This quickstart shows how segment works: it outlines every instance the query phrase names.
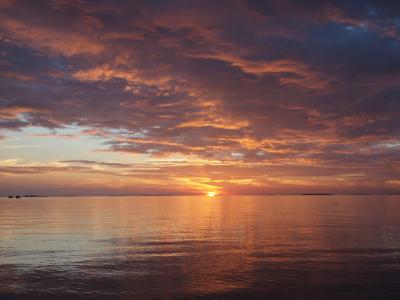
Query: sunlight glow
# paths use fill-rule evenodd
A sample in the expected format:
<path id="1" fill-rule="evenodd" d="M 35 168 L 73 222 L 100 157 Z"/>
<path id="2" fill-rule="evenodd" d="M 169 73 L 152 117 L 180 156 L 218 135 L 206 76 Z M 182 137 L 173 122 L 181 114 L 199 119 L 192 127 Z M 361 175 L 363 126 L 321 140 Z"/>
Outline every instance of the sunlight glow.
<path id="1" fill-rule="evenodd" d="M 215 192 L 208 192 L 207 195 L 209 197 L 214 197 L 218 194 Z"/>

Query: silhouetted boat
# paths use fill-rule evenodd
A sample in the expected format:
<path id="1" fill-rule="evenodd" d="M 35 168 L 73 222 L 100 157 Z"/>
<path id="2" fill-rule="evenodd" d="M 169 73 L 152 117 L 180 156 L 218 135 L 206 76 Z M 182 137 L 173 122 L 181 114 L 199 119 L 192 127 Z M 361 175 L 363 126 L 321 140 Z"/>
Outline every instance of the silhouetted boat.
<path id="1" fill-rule="evenodd" d="M 18 195 L 16 196 L 14 197 L 16 198 L 20 198 L 22 197 Z"/>
<path id="2" fill-rule="evenodd" d="M 13 198 L 13 196 L 11 195 L 9 195 L 8 198 Z"/>

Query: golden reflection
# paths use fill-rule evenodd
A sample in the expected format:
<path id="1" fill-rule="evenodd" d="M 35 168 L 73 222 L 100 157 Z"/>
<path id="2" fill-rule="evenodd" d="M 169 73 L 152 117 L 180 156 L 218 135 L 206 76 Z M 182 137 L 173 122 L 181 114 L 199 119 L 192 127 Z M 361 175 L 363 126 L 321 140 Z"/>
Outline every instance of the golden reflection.
<path id="1" fill-rule="evenodd" d="M 351 248 L 353 244 L 372 249 L 383 244 L 387 248 L 393 248 L 392 239 L 383 239 L 378 235 L 376 240 L 366 239 L 360 232 L 371 221 L 379 228 L 395 223 L 399 216 L 398 197 L 348 196 L 227 196 L 222 192 L 203 188 L 204 197 L 184 196 L 159 197 L 155 196 L 131 197 L 104 197 L 46 198 L 10 200 L 4 198 L 0 203 L 0 266 L 10 266 L 27 269 L 49 267 L 49 272 L 60 269 L 71 278 L 78 272 L 97 269 L 90 274 L 108 280 L 109 263 L 104 264 L 103 257 L 112 257 L 113 270 L 132 284 L 128 292 L 135 296 L 137 292 L 134 285 L 144 276 L 153 282 L 159 279 L 160 288 L 148 292 L 166 291 L 165 298 L 173 298 L 172 291 L 181 290 L 183 297 L 201 294 L 214 295 L 244 290 L 257 285 L 285 282 L 292 276 L 303 276 L 303 267 L 318 268 L 324 263 L 340 267 L 345 263 L 342 248 Z M 13 291 L 13 282 L 0 286 L 0 293 Z M 211 193 L 218 197 L 220 201 L 212 201 Z M 153 298 L 152 294 L 135 298 Z M 26 256 L 19 249 L 33 253 Z M 70 273 L 71 264 L 77 267 Z M 162 278 L 158 274 L 169 274 Z M 89 260 L 90 266 L 84 266 Z M 304 257 L 308 260 L 305 266 Z"/>

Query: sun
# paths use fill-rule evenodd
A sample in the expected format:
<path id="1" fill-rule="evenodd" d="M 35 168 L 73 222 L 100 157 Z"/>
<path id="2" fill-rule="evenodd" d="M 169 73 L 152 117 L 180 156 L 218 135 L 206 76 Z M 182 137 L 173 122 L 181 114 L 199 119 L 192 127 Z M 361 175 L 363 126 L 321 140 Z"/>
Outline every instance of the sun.
<path id="1" fill-rule="evenodd" d="M 214 197 L 218 194 L 215 192 L 208 192 L 207 195 L 209 197 Z"/>

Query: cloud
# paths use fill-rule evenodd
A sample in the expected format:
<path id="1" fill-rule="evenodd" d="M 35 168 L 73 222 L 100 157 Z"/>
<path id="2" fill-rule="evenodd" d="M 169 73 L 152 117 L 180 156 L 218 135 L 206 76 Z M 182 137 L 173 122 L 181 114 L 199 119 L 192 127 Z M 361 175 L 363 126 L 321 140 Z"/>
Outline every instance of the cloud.
<path id="1" fill-rule="evenodd" d="M 203 162 L 205 172 L 214 172 L 212 166 L 218 167 L 218 175 L 191 174 L 181 166 L 172 171 L 163 165 L 161 177 L 164 181 L 206 188 L 212 186 L 234 191 L 267 191 L 277 187 L 283 190 L 292 187 L 314 186 L 331 188 L 348 183 L 348 189 L 371 187 L 382 190 L 396 182 L 399 158 L 391 147 L 384 147 L 396 140 L 400 127 L 397 83 L 400 77 L 399 42 L 396 5 L 373 1 L 363 3 L 322 1 L 318 3 L 291 1 L 205 1 L 197 2 L 121 1 L 117 3 L 60 1 L 40 5 L 33 3 L 12 1 L 3 3 L 0 24 L 0 62 L 2 78 L 0 82 L 0 130 L 15 131 L 35 127 L 54 129 L 72 126 L 80 128 L 80 135 L 99 141 L 99 151 L 117 154 L 123 153 L 148 160 L 184 157 L 188 166 L 195 160 Z M 77 157 L 63 163 L 85 169 L 59 169 L 64 172 L 86 171 L 96 173 L 104 168 L 114 176 L 127 177 L 139 170 L 128 165 L 87 160 Z M 47 136 L 53 139 L 73 138 L 77 135 L 51 133 Z M 16 172 L 46 172 L 51 170 L 20 167 Z M 312 178 L 300 170 L 319 175 L 320 179 Z M 387 179 L 388 184 L 369 171 Z M 45 136 L 41 132 L 30 137 Z M 250 169 L 249 174 L 243 174 L 245 168 Z M 327 176 L 333 176 L 331 185 Z M 161 167 L 155 163 L 151 168 Z"/>
<path id="2" fill-rule="evenodd" d="M 74 164 L 91 165 L 98 165 L 116 168 L 128 168 L 133 166 L 129 164 L 110 162 L 102 162 L 87 160 L 66 160 L 64 161 L 59 161 L 62 163 Z"/>
<path id="3" fill-rule="evenodd" d="M 95 18 L 83 12 L 81 9 L 77 15 L 68 13 L 68 6 L 54 7 L 50 5 L 44 5 L 39 8 L 36 4 L 24 2 L 15 11 L 16 6 L 11 3 L 2 7 L 0 26 L 3 32 L 4 38 L 10 41 L 31 47 L 40 51 L 44 51 L 53 54 L 62 54 L 67 56 L 71 56 L 79 54 L 97 54 L 103 51 L 105 47 L 92 36 L 101 27 L 101 23 Z M 44 14 L 46 18 L 38 18 L 38 14 Z M 63 22 L 66 25 L 62 26 Z"/>

